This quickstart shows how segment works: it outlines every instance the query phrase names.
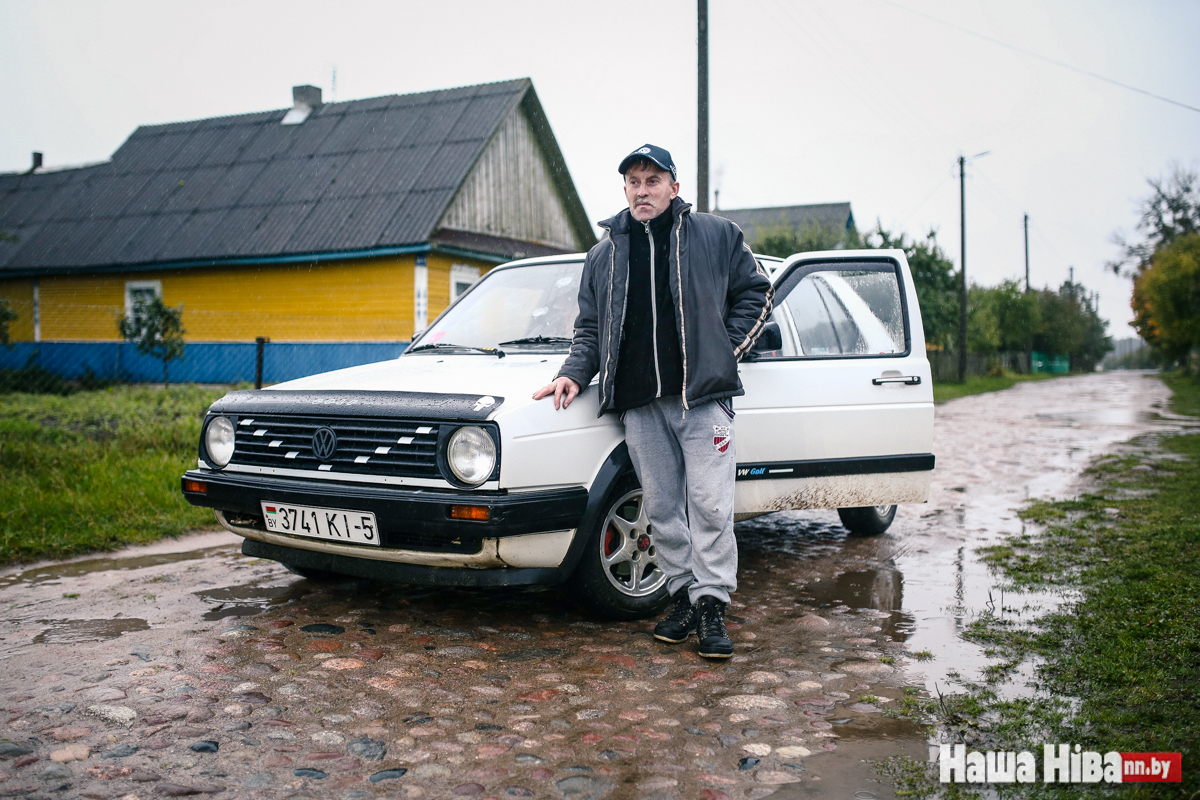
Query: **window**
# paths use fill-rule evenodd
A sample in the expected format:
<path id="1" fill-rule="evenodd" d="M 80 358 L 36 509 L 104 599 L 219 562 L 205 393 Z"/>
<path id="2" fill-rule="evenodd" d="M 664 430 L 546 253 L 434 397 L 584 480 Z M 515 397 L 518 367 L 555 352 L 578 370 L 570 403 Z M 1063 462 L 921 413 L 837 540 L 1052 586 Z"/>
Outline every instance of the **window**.
<path id="1" fill-rule="evenodd" d="M 469 289 L 480 276 L 480 268 L 459 264 L 453 264 L 450 270 L 450 301 L 454 301 Z"/>
<path id="2" fill-rule="evenodd" d="M 782 283 L 779 293 L 782 297 L 774 316 L 784 335 L 785 349 L 780 355 L 788 357 L 788 332 L 794 332 L 799 356 L 819 358 L 902 354 L 907 350 L 904 317 L 897 272 L 890 264 L 802 264 Z"/>
<path id="3" fill-rule="evenodd" d="M 147 302 L 153 299 L 162 297 L 162 286 L 161 281 L 155 280 L 153 281 L 126 281 L 125 286 L 125 315 L 136 322 L 140 328 L 140 323 L 135 314 L 135 304 L 139 301 Z"/>

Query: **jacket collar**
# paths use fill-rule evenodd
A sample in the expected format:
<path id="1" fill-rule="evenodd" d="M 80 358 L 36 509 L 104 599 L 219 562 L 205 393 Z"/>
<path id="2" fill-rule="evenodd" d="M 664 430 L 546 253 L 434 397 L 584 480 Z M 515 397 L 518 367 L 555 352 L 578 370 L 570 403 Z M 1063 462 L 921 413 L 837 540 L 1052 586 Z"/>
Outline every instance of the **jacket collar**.
<path id="1" fill-rule="evenodd" d="M 609 218 L 596 224 L 600 227 L 608 230 L 610 235 L 628 234 L 634 221 L 628 207 Z M 693 206 L 677 196 L 672 201 L 670 209 L 674 219 L 682 213 L 688 213 Z"/>

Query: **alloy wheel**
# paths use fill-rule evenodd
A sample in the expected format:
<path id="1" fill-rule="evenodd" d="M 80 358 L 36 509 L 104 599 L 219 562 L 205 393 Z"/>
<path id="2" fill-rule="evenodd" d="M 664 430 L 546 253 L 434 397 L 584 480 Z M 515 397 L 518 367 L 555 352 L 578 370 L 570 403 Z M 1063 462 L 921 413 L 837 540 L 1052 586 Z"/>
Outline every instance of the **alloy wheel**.
<path id="1" fill-rule="evenodd" d="M 620 497 L 610 508 L 600 541 L 600 558 L 604 573 L 614 588 L 629 597 L 643 597 L 654 593 L 666 582 L 666 576 L 657 563 L 657 553 L 651 528 L 645 510 L 642 489 L 635 489 Z"/>

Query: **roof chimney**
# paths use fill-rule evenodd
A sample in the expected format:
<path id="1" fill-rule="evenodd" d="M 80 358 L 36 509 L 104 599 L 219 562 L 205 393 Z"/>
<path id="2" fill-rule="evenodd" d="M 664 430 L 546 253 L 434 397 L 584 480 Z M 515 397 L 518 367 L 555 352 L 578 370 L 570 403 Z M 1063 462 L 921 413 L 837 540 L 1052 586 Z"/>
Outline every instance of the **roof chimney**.
<path id="1" fill-rule="evenodd" d="M 322 107 L 322 90 L 318 87 L 307 85 L 293 86 L 293 108 L 288 111 L 281 123 L 285 125 L 294 125 L 303 123 L 314 110 Z"/>
<path id="2" fill-rule="evenodd" d="M 31 174 L 43 166 L 43 153 L 35 151 L 32 154 L 32 165 L 27 174 Z"/>

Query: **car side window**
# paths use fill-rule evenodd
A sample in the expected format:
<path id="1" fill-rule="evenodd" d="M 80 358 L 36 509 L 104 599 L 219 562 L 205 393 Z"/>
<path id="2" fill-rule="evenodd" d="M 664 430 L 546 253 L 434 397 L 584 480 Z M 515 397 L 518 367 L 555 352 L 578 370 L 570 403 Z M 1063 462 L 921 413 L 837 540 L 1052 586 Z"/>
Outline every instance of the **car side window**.
<path id="1" fill-rule="evenodd" d="M 894 269 L 878 265 L 830 264 L 803 268 L 783 282 L 778 312 L 788 318 L 795 333 L 800 357 L 818 358 L 898 354 L 906 351 L 904 313 L 897 274 Z"/>

